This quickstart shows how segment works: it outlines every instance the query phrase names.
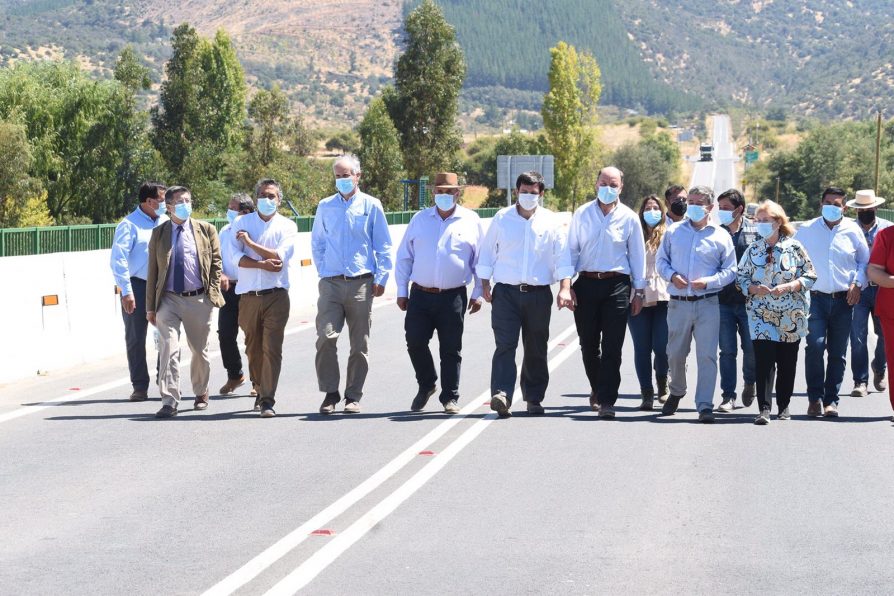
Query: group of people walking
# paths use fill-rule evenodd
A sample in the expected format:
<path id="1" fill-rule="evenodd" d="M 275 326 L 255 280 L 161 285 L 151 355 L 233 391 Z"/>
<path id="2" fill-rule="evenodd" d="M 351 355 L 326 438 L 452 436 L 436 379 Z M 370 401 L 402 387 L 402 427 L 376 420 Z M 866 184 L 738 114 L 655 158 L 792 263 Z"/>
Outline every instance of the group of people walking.
<path id="1" fill-rule="evenodd" d="M 738 395 L 738 351 L 742 350 L 742 404 L 759 403 L 756 424 L 769 424 L 774 383 L 779 419 L 788 419 L 801 338 L 806 337 L 805 366 L 810 416 L 836 416 L 847 346 L 851 342 L 854 395 L 866 395 L 869 378 L 867 346 L 868 321 L 894 339 L 894 307 L 880 308 L 893 290 L 894 241 L 874 212 L 884 201 L 863 190 L 845 205 L 857 211 L 857 221 L 844 217 L 845 191 L 828 187 L 822 197 L 822 215 L 794 230 L 781 206 L 769 200 L 759 205 L 752 221 L 745 217 L 745 198 L 735 189 L 716 196 L 710 187 L 668 187 L 663 201 L 654 195 L 643 198 L 637 213 L 620 202 L 624 173 L 611 166 L 598 172 L 595 199 L 579 207 L 568 220 L 543 206 L 545 183 L 539 172 L 525 172 L 516 179 L 514 203 L 495 214 L 486 231 L 477 214 L 458 203 L 463 190 L 455 173 L 443 172 L 434 177 L 434 205 L 414 215 L 392 260 L 392 241 L 380 200 L 359 191 L 361 168 L 355 156 L 341 156 L 333 165 L 337 193 L 319 202 L 311 234 L 312 257 L 320 278 L 315 365 L 323 415 L 333 414 L 344 398 L 344 413 L 358 413 L 367 374 L 372 300 L 382 295 L 393 268 L 409 357 L 419 387 L 409 409 L 421 412 L 436 393 L 445 413 L 458 413 L 464 320 L 489 301 L 495 344 L 490 378 L 491 410 L 509 418 L 517 381 L 529 415 L 542 414 L 549 381 L 547 350 L 552 306 L 573 311 L 593 410 L 606 420 L 614 417 L 621 377 L 621 352 L 628 326 L 631 332 L 642 410 L 653 410 L 657 398 L 663 415 L 673 415 L 687 392 L 686 363 L 694 338 L 697 376 L 694 398 L 700 422 L 712 422 L 719 359 L 721 399 L 717 412 L 732 412 Z M 190 377 L 197 410 L 209 407 L 209 341 L 214 306 L 218 307 L 218 338 L 228 380 L 218 393 L 230 395 L 246 383 L 236 334 L 242 328 L 255 409 L 265 418 L 274 416 L 285 328 L 289 317 L 289 264 L 295 253 L 296 223 L 278 213 L 283 192 L 273 179 L 262 179 L 253 196 L 235 195 L 227 206 L 229 223 L 218 234 L 211 224 L 192 218 L 190 190 L 147 182 L 140 190 L 140 205 L 117 226 L 111 261 L 121 299 L 134 401 L 146 401 L 150 382 L 145 350 L 148 322 L 160 333 L 157 381 L 163 402 L 157 418 L 176 417 L 181 400 L 179 372 L 181 328 L 192 353 Z M 343 395 L 337 356 L 337 341 L 347 323 L 350 349 Z M 885 390 L 885 348 L 880 339 L 871 364 L 875 389 Z M 440 346 L 438 367 L 428 346 L 436 331 Z M 524 355 L 520 372 L 515 360 L 520 338 Z"/>

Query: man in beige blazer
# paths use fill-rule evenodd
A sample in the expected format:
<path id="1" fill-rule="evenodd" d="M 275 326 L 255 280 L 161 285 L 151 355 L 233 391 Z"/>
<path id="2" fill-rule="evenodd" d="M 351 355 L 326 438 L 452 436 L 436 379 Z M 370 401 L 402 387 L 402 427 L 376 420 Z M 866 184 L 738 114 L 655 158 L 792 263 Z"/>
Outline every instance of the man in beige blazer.
<path id="1" fill-rule="evenodd" d="M 208 339 L 211 330 L 213 307 L 222 307 L 225 303 L 220 290 L 221 253 L 218 235 L 213 224 L 191 218 L 192 207 L 190 191 L 181 185 L 167 189 L 165 200 L 170 220 L 154 229 L 150 238 L 146 304 L 147 320 L 158 328 L 160 338 L 158 382 L 163 405 L 156 415 L 158 419 L 176 417 L 180 401 L 179 346 L 181 323 L 192 353 L 190 376 L 195 398 L 194 409 L 201 410 L 207 409 L 210 362 L 208 354 Z"/>

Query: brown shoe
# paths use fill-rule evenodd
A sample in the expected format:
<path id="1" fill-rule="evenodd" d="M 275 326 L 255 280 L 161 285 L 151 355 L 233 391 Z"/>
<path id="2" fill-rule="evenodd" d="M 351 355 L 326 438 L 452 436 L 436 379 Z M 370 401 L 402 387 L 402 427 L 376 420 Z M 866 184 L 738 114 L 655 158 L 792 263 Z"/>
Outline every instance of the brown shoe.
<path id="1" fill-rule="evenodd" d="M 820 401 L 810 401 L 807 411 L 807 417 L 819 417 L 823 415 L 823 410 L 822 405 Z"/>
<path id="2" fill-rule="evenodd" d="M 880 371 L 873 369 L 873 383 L 876 391 L 882 392 L 887 389 L 887 383 L 885 377 L 885 371 Z"/>
<path id="3" fill-rule="evenodd" d="M 598 400 L 598 396 L 595 391 L 590 394 L 589 398 L 589 402 L 591 410 L 598 413 L 600 408 Z"/>
<path id="4" fill-rule="evenodd" d="M 824 407 L 823 414 L 824 417 L 832 417 L 837 418 L 839 415 L 836 404 L 829 404 Z"/>
<path id="5" fill-rule="evenodd" d="M 207 409 L 209 401 L 208 394 L 207 392 L 200 396 L 196 396 L 194 404 L 194 410 L 203 410 Z"/>
<path id="6" fill-rule="evenodd" d="M 340 392 L 336 391 L 326 393 L 323 401 L 319 409 L 320 414 L 329 415 L 335 412 L 335 407 L 341 400 Z"/>
<path id="7" fill-rule="evenodd" d="M 140 402 L 148 400 L 148 394 L 147 390 L 135 390 L 129 395 L 129 401 L 136 402 Z"/>
<path id="8" fill-rule="evenodd" d="M 221 395 L 227 395 L 232 393 L 238 388 L 245 384 L 245 380 L 244 376 L 233 379 L 228 379 L 228 381 L 220 388 L 219 393 Z"/>

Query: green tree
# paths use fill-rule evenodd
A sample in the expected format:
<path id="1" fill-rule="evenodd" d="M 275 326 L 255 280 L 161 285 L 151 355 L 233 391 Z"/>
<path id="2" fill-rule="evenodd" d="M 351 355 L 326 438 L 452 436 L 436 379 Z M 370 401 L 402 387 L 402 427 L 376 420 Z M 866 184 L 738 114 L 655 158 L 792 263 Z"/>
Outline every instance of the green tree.
<path id="1" fill-rule="evenodd" d="M 133 95 L 146 90 L 150 89 L 151 85 L 150 73 L 149 69 L 141 64 L 132 46 L 128 45 L 122 51 L 117 58 L 114 70 L 114 78 L 118 81 Z"/>
<path id="2" fill-rule="evenodd" d="M 0 154 L 3 158 L 0 162 L 0 227 L 16 227 L 26 198 L 38 194 L 39 183 L 30 176 L 32 157 L 31 150 L 24 126 L 12 122 L 0 121 Z"/>
<path id="3" fill-rule="evenodd" d="M 597 108 L 601 91 L 601 75 L 598 65 L 592 55 L 577 52 L 575 48 L 562 41 L 550 50 L 551 60 L 549 75 L 550 89 L 544 98 L 542 113 L 548 146 L 555 159 L 556 181 L 555 197 L 560 207 L 574 209 L 592 186 L 593 170 L 601 152 L 596 130 Z"/>
<path id="4" fill-rule="evenodd" d="M 622 202 L 628 206 L 635 207 L 643 197 L 652 194 L 660 194 L 677 176 L 678 170 L 672 162 L 668 161 L 661 151 L 652 144 L 645 141 L 637 143 L 629 143 L 620 147 L 611 155 L 609 162 L 619 168 L 624 174 L 624 185 L 621 195 Z"/>
<path id="5" fill-rule="evenodd" d="M 397 131 L 381 98 L 376 98 L 370 104 L 358 128 L 361 147 L 358 155 L 363 169 L 362 181 L 367 192 L 381 199 L 386 210 L 397 210 L 401 208 L 401 180 L 403 173 L 403 161 Z"/>
<path id="6" fill-rule="evenodd" d="M 266 166 L 275 160 L 281 153 L 281 148 L 289 123 L 289 106 L 287 97 L 277 85 L 270 90 L 259 90 L 249 103 L 248 114 L 254 124 L 248 149 L 250 154 L 258 164 Z"/>
<path id="7" fill-rule="evenodd" d="M 345 130 L 337 133 L 325 142 L 325 149 L 331 152 L 335 152 L 343 154 L 348 153 L 356 153 L 360 147 L 360 137 L 353 131 L 349 130 Z"/>
<path id="8" fill-rule="evenodd" d="M 442 10 L 431 0 L 425 0 L 405 18 L 406 49 L 397 61 L 394 89 L 382 94 L 385 104 L 399 134 L 406 172 L 413 178 L 439 171 L 453 169 L 462 140 L 456 121 L 459 92 L 464 81 L 466 69 L 463 53 L 456 41 L 455 29 L 445 20 Z"/>

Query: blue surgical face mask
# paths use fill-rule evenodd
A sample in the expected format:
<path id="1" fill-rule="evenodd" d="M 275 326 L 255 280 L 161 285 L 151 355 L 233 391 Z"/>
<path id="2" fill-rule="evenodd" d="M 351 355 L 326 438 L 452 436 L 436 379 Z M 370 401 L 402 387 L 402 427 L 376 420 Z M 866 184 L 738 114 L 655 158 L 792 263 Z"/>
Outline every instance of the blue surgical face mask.
<path id="1" fill-rule="evenodd" d="M 643 211 L 643 218 L 647 225 L 651 227 L 655 226 L 661 221 L 662 217 L 661 212 L 658 210 Z"/>
<path id="2" fill-rule="evenodd" d="M 707 214 L 705 207 L 698 205 L 689 204 L 687 207 L 686 214 L 689 219 L 696 222 L 703 220 Z"/>
<path id="3" fill-rule="evenodd" d="M 227 212 L 226 216 L 230 224 L 232 224 L 239 215 L 239 211 L 228 209 Z"/>
<path id="4" fill-rule="evenodd" d="M 835 222 L 839 221 L 842 217 L 843 209 L 834 205 L 823 205 L 822 210 L 822 215 L 824 219 L 830 222 Z"/>
<path id="5" fill-rule="evenodd" d="M 258 210 L 262 215 L 267 216 L 273 215 L 277 211 L 277 207 L 275 199 L 265 198 L 258 198 L 257 202 L 257 206 Z"/>
<path id="6" fill-rule="evenodd" d="M 719 210 L 717 212 L 720 223 L 724 225 L 730 225 L 735 219 L 734 215 L 734 211 Z"/>
<path id="7" fill-rule="evenodd" d="M 436 205 L 438 209 L 445 212 L 450 211 L 455 205 L 455 200 L 453 194 L 444 193 L 442 194 L 435 194 L 434 199 Z"/>
<path id="8" fill-rule="evenodd" d="M 539 204 L 539 195 L 532 193 L 519 193 L 517 203 L 524 209 L 529 211 L 535 209 Z"/>
<path id="9" fill-rule="evenodd" d="M 355 187 L 354 182 L 352 178 L 336 178 L 335 184 L 338 192 L 344 196 L 349 195 L 353 191 Z"/>
<path id="10" fill-rule="evenodd" d="M 185 220 L 189 218 L 192 212 L 192 207 L 191 203 L 180 203 L 176 205 L 175 204 L 174 213 L 179 220 Z"/>
<path id="11" fill-rule="evenodd" d="M 613 204 L 618 198 L 620 189 L 608 186 L 598 186 L 597 197 L 600 202 L 604 204 Z"/>
<path id="12" fill-rule="evenodd" d="M 164 202 L 160 202 L 158 207 L 154 211 L 157 217 L 161 217 L 167 213 L 166 203 Z"/>
<path id="13" fill-rule="evenodd" d="M 773 222 L 757 222 L 755 225 L 758 235 L 765 239 L 769 238 L 773 235 L 775 231 L 775 227 Z"/>

